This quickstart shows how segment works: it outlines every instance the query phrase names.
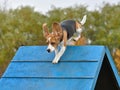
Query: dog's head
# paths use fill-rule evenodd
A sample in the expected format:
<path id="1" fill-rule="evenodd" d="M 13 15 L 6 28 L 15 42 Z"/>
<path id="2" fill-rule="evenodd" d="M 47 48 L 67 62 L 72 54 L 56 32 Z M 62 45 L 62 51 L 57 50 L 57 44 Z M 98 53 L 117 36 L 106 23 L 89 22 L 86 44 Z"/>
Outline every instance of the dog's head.
<path id="1" fill-rule="evenodd" d="M 44 23 L 42 27 L 43 27 L 43 34 L 46 39 L 47 44 L 48 42 L 48 46 L 47 50 L 48 52 L 52 52 L 57 48 L 59 43 L 60 43 L 60 40 L 62 36 L 62 29 L 60 25 L 58 24 L 60 23 L 54 22 L 52 25 L 52 31 L 50 34 L 46 23 Z"/>

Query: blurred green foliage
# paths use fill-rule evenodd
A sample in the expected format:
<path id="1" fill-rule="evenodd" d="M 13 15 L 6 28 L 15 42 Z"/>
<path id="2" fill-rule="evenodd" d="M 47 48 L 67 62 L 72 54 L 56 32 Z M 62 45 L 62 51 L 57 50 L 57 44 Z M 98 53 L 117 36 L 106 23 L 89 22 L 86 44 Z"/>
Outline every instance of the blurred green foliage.
<path id="1" fill-rule="evenodd" d="M 52 9 L 44 15 L 39 12 L 35 11 L 34 8 L 29 7 L 29 6 L 18 8 L 14 10 L 0 10 L 0 75 L 2 75 L 2 74 L 18 48 L 23 45 L 45 45 L 45 40 L 42 33 L 42 27 L 41 27 L 44 22 L 48 23 L 49 28 L 51 28 L 51 24 L 55 21 L 59 22 L 66 19 L 70 19 L 81 20 L 81 19 L 86 13 L 87 17 L 87 21 L 84 27 L 83 26 L 85 36 L 92 41 L 91 45 L 105 45 L 109 47 L 111 51 L 111 52 L 115 49 L 117 48 L 120 49 L 120 4 L 114 5 L 105 4 L 100 10 L 90 11 L 87 10 L 87 7 L 80 5 L 78 5 L 74 7 L 70 7 L 62 9 L 60 8 L 52 7 Z"/>

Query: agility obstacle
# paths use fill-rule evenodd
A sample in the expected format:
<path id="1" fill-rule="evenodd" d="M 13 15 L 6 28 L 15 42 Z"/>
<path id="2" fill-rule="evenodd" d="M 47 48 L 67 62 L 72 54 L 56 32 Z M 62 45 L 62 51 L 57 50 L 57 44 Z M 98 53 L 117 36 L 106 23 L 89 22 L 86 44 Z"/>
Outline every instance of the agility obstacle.
<path id="1" fill-rule="evenodd" d="M 119 90 L 120 88 L 120 77 L 118 73 L 112 58 L 109 51 L 107 47 L 103 46 L 68 46 L 67 49 L 64 54 L 61 58 L 60 62 L 57 64 L 52 64 L 52 61 L 54 57 L 54 53 L 47 53 L 46 48 L 48 47 L 46 46 L 23 46 L 21 47 L 20 47 L 11 61 L 8 67 L 3 75 L 0 80 L 0 90 Z"/>

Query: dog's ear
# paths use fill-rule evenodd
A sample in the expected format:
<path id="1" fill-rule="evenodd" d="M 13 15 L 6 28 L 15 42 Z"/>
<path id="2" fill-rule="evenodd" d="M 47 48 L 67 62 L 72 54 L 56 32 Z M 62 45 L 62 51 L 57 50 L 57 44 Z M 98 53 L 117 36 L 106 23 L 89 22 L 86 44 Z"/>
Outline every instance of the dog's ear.
<path id="1" fill-rule="evenodd" d="M 55 22 L 52 24 L 52 32 L 58 36 L 62 36 L 62 28 L 59 23 Z"/>
<path id="2" fill-rule="evenodd" d="M 43 31 L 44 38 L 45 36 L 46 38 L 49 34 L 49 31 L 47 25 L 47 23 L 45 23 L 42 25 Z"/>

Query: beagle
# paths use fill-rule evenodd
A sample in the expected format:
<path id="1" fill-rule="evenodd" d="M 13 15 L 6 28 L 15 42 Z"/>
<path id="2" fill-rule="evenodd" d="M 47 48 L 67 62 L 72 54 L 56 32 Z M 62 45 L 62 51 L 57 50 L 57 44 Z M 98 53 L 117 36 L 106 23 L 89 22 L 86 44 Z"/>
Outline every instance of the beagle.
<path id="1" fill-rule="evenodd" d="M 43 34 L 46 39 L 48 44 L 47 51 L 49 53 L 55 51 L 55 57 L 52 62 L 53 63 L 55 64 L 58 63 L 59 60 L 65 51 L 66 49 L 66 45 L 70 45 L 74 44 L 70 42 L 76 41 L 81 37 L 82 27 L 82 25 L 84 25 L 86 21 L 86 15 L 84 15 L 82 20 L 80 22 L 73 20 L 67 20 L 63 21 L 60 23 L 54 22 L 52 25 L 52 31 L 50 34 L 48 28 L 46 23 L 45 22 L 42 26 L 43 30 Z M 58 48 L 59 44 L 61 48 L 60 49 L 59 51 Z"/>

